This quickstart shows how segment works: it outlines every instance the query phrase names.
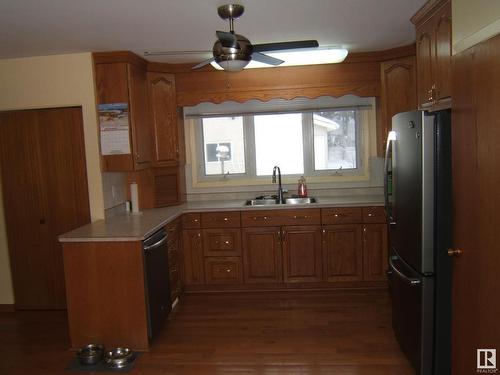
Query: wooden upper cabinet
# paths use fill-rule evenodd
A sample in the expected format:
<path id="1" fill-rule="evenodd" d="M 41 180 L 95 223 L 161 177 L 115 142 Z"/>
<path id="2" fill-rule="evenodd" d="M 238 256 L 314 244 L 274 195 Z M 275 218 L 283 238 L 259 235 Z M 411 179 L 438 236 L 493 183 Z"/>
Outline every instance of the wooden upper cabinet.
<path id="1" fill-rule="evenodd" d="M 381 110 L 382 118 L 379 135 L 378 144 L 378 155 L 384 155 L 385 145 L 388 132 L 391 128 L 392 124 L 392 116 L 398 113 L 417 109 L 416 86 L 416 63 L 414 55 L 402 58 L 386 61 L 381 63 Z"/>
<path id="2" fill-rule="evenodd" d="M 138 57 L 130 53 L 94 53 L 96 87 L 98 104 L 124 103 L 128 104 L 129 126 L 129 135 L 130 153 L 122 154 L 102 155 L 102 171 L 133 171 L 150 167 L 151 157 L 151 131 L 149 122 L 146 78 L 146 62 Z M 102 139 L 101 141 L 101 153 L 102 151 Z"/>
<path id="3" fill-rule="evenodd" d="M 148 72 L 147 77 L 151 121 L 153 133 L 153 164 L 156 166 L 174 166 L 180 163 L 183 164 L 184 159 L 183 155 L 184 143 L 182 118 L 177 111 L 176 98 L 175 79 L 173 74 L 162 73 L 158 72 Z"/>
<path id="4" fill-rule="evenodd" d="M 437 110 L 451 107 L 451 4 L 450 0 L 430 0 L 411 18 L 416 27 L 417 41 L 417 76 L 418 104 L 420 109 Z"/>

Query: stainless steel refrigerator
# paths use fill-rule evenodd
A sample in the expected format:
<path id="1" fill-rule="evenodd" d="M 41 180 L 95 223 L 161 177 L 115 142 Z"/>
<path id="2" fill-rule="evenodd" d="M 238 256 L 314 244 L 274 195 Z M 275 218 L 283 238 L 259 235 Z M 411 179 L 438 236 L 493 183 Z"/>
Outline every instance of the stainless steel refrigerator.
<path id="1" fill-rule="evenodd" d="M 385 196 L 389 227 L 390 256 L 389 261 L 389 288 L 391 293 L 394 332 L 401 348 L 415 369 L 417 375 L 450 375 L 451 349 L 451 262 L 447 254 L 451 233 L 451 117 L 450 111 L 433 112 L 414 111 L 396 114 L 392 120 L 392 128 L 387 141 L 385 164 Z"/>

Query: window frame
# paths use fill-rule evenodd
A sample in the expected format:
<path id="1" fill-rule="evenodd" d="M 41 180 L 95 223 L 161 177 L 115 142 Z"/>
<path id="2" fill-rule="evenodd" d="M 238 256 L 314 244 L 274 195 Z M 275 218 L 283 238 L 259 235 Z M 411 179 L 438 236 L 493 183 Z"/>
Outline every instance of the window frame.
<path id="1" fill-rule="evenodd" d="M 197 181 L 201 183 L 205 182 L 227 180 L 252 180 L 257 185 L 269 183 L 272 171 L 268 175 L 258 176 L 256 171 L 254 115 L 269 114 L 279 114 L 302 113 L 302 128 L 304 173 L 296 174 L 283 174 L 283 179 L 296 179 L 302 176 L 310 177 L 361 176 L 365 175 L 365 168 L 364 161 L 369 145 L 364 145 L 364 129 L 359 108 L 355 106 L 337 108 L 324 108 L 313 110 L 299 110 L 233 115 L 216 115 L 201 116 L 194 119 L 194 135 L 196 148 L 195 152 L 196 158 L 191 162 L 197 167 Z M 313 113 L 320 111 L 355 111 L 356 153 L 356 169 L 335 169 L 315 170 Z M 243 128 L 245 164 L 245 173 L 232 173 L 207 175 L 205 167 L 205 148 L 203 136 L 203 118 L 212 117 L 243 117 Z"/>

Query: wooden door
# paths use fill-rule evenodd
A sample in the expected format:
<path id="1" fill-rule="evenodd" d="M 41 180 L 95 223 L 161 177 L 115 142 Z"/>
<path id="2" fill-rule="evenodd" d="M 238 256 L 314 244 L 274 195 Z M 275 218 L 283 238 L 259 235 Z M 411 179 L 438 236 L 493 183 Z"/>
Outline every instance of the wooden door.
<path id="1" fill-rule="evenodd" d="M 434 17 L 436 17 L 435 36 L 435 68 L 436 98 L 437 100 L 449 97 L 451 97 L 451 56 L 452 52 L 451 47 L 452 34 L 451 11 L 451 3 L 449 2 L 442 7 Z"/>
<path id="2" fill-rule="evenodd" d="M 154 141 L 153 148 L 154 152 L 153 159 L 155 165 L 160 166 L 176 165 L 179 161 L 180 151 L 180 146 L 179 131 L 177 121 L 177 113 L 174 75 L 165 73 L 148 72 L 148 89 L 150 105 L 150 110 Z"/>
<path id="3" fill-rule="evenodd" d="M 433 23 L 431 19 L 417 28 L 417 37 L 416 41 L 417 57 L 417 95 L 419 108 L 431 105 L 432 99 L 430 93 L 433 83 L 433 74 L 432 67 L 434 63 L 434 46 Z"/>
<path id="4" fill-rule="evenodd" d="M 324 273 L 326 281 L 360 281 L 363 279 L 362 244 L 362 226 L 359 224 L 349 224 L 347 225 L 338 225 L 324 226 L 322 231 L 323 253 L 323 261 Z"/>
<path id="5" fill-rule="evenodd" d="M 500 184 L 500 149 L 497 144 L 500 137 L 500 108 L 497 101 L 500 96 L 500 35 L 453 56 L 452 157 L 453 178 L 452 182 L 454 211 L 453 216 L 453 247 L 462 250 L 462 254 L 455 258 L 453 266 L 452 363 L 452 375 L 465 375 L 477 373 L 477 349 L 497 349 L 497 368 L 500 367 L 498 360 L 500 347 L 500 300 L 498 296 L 500 281 L 500 250 L 498 238 L 500 199 L 498 188 Z"/>
<path id="6" fill-rule="evenodd" d="M 392 116 L 398 113 L 417 109 L 416 86 L 416 66 L 415 57 L 412 56 L 384 62 L 381 63 L 381 101 L 382 119 L 378 134 L 378 155 L 384 155 L 387 135 L 392 125 Z"/>
<path id="7" fill-rule="evenodd" d="M 130 110 L 130 120 L 132 135 L 132 142 L 133 148 L 135 169 L 140 169 L 148 167 L 151 160 L 152 139 L 151 134 L 151 129 L 149 121 L 147 94 L 147 82 L 146 71 L 142 68 L 132 64 L 128 64 L 129 82 Z"/>
<path id="8" fill-rule="evenodd" d="M 259 228 L 242 228 L 242 235 L 244 277 L 245 283 L 270 283 L 283 281 L 282 268 L 282 257 L 281 234 L 280 227 L 263 227 Z"/>
<path id="9" fill-rule="evenodd" d="M 319 226 L 291 226 L 289 227 L 283 227 L 283 272 L 284 282 L 318 282 L 322 280 L 321 237 L 321 230 Z"/>
<path id="10" fill-rule="evenodd" d="M 90 217 L 83 135 L 82 115 L 80 107 L 7 112 L 0 113 L 0 155 L 4 206 L 16 307 L 20 309 L 55 309 L 66 308 L 61 244 L 57 240 L 58 235 L 90 222 Z"/>
<path id="11" fill-rule="evenodd" d="M 205 283 L 204 264 L 202 240 L 202 234 L 200 229 L 183 230 L 183 250 L 182 254 L 183 262 L 183 284 L 188 285 L 199 285 Z"/>
<path id="12" fill-rule="evenodd" d="M 368 281 L 382 281 L 386 280 L 386 274 L 388 262 L 388 249 L 387 228 L 387 224 L 365 224 L 363 227 L 363 280 Z"/>

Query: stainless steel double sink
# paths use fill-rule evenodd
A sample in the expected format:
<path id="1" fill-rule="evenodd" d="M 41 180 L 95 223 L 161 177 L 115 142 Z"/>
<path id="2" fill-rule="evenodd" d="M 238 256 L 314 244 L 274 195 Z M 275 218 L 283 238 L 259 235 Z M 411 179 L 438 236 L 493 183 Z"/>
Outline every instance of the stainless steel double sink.
<path id="1" fill-rule="evenodd" d="M 245 205 L 250 206 L 258 206 L 277 205 L 279 204 L 276 199 L 253 199 L 251 200 L 247 200 L 245 204 Z M 312 197 L 307 197 L 305 198 L 286 198 L 284 204 L 291 205 L 307 204 L 311 204 L 316 203 L 316 199 Z"/>

